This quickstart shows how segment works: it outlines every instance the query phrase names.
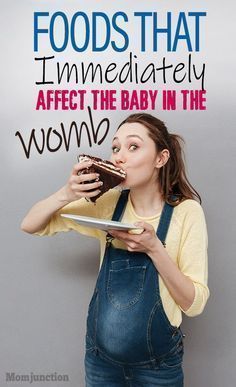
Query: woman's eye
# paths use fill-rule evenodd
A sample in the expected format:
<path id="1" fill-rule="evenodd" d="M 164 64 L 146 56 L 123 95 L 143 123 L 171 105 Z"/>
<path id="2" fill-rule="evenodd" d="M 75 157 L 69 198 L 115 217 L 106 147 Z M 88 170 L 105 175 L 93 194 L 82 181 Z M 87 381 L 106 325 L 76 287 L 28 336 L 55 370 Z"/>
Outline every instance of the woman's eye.
<path id="1" fill-rule="evenodd" d="M 139 147 L 135 144 L 131 144 L 129 148 L 131 150 L 135 150 Z"/>
<path id="2" fill-rule="evenodd" d="M 115 146 L 113 146 L 112 149 L 113 153 L 117 153 L 119 150 L 119 148 Z"/>

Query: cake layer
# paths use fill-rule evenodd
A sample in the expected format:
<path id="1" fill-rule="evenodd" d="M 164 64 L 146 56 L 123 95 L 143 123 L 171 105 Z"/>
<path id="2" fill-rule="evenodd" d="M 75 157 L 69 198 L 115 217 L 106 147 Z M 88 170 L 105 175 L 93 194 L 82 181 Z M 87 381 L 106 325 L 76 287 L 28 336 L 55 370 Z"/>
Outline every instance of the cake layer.
<path id="1" fill-rule="evenodd" d="M 109 170 L 119 176 L 126 177 L 126 172 L 120 168 L 116 167 L 113 163 L 107 160 L 103 160 L 103 159 L 97 157 L 93 157 L 88 155 L 84 155 L 84 154 L 78 156 L 78 160 L 79 162 L 86 161 L 90 161 L 90 159 L 93 163 L 95 165 L 98 167 L 104 168 L 107 170 Z"/>
<path id="2" fill-rule="evenodd" d="M 125 171 L 117 167 L 111 162 L 97 157 L 93 157 L 88 155 L 83 154 L 78 156 L 78 162 L 87 161 L 92 161 L 92 165 L 90 167 L 80 171 L 80 174 L 95 173 L 101 174 L 99 180 L 103 182 L 103 185 L 99 188 L 101 191 L 99 194 L 89 199 L 94 202 L 101 196 L 110 189 L 118 185 L 125 179 L 126 175 Z M 88 181 L 87 183 L 95 182 L 93 181 Z"/>

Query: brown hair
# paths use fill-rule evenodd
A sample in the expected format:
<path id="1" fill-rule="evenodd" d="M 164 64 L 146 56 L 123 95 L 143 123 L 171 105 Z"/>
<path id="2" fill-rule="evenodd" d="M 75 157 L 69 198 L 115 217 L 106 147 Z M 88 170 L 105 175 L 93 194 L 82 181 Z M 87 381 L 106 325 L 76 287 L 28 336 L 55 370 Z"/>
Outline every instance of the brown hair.
<path id="1" fill-rule="evenodd" d="M 186 199 L 197 199 L 201 204 L 201 198 L 197 191 L 193 187 L 190 183 L 187 177 L 185 167 L 183 147 L 184 141 L 182 137 L 176 134 L 169 133 L 164 122 L 149 114 L 145 113 L 137 113 L 129 116 L 120 124 L 118 128 L 125 123 L 139 123 L 144 125 L 148 129 L 149 135 L 156 145 L 158 153 L 164 149 L 168 149 L 170 153 L 170 158 L 160 170 L 158 178 L 159 178 L 160 186 L 163 197 L 165 201 L 172 205 L 176 205 Z"/>

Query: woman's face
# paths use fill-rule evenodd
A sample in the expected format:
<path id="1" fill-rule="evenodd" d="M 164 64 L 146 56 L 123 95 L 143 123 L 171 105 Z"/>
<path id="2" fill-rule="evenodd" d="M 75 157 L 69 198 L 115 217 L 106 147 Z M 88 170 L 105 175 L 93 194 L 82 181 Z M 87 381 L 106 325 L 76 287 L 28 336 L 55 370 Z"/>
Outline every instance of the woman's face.
<path id="1" fill-rule="evenodd" d="M 129 188 L 137 188 L 146 187 L 151 184 L 157 184 L 158 168 L 160 160 L 160 154 L 157 153 L 156 147 L 154 141 L 149 137 L 147 128 L 143 125 L 139 123 L 125 123 L 118 129 L 112 142 L 112 150 L 111 161 L 118 167 L 126 171 L 127 176 L 122 186 L 125 186 Z"/>

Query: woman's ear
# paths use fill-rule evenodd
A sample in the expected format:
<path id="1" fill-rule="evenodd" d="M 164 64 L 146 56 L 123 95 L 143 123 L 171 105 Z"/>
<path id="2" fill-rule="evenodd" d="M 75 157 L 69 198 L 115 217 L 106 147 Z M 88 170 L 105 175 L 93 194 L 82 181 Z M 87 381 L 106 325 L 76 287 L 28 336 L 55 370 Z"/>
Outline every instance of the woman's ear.
<path id="1" fill-rule="evenodd" d="M 163 149 L 162 151 L 158 153 L 158 155 L 156 159 L 156 168 L 160 168 L 164 166 L 167 163 L 168 159 L 169 161 L 170 153 L 168 149 Z"/>

